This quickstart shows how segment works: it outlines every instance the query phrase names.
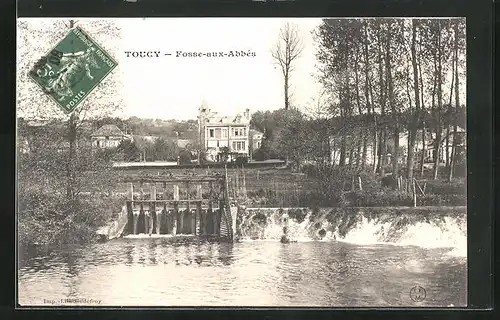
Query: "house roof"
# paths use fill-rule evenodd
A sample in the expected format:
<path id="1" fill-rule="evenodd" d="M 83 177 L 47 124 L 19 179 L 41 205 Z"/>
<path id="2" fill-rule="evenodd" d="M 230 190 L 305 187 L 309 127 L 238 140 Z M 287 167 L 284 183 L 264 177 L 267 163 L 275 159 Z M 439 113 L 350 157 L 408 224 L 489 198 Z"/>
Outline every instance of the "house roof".
<path id="1" fill-rule="evenodd" d="M 250 129 L 249 132 L 250 136 L 261 135 L 263 135 L 263 133 L 259 131 L 252 129 Z"/>
<path id="2" fill-rule="evenodd" d="M 97 130 L 92 134 L 92 137 L 101 136 L 123 136 L 124 134 L 116 125 L 112 124 L 106 124 L 108 125 L 104 125 Z"/>
<path id="3" fill-rule="evenodd" d="M 223 125 L 244 124 L 248 124 L 249 122 L 243 115 L 239 114 L 235 116 L 216 116 L 208 117 L 206 121 L 207 126 L 208 125 Z"/>

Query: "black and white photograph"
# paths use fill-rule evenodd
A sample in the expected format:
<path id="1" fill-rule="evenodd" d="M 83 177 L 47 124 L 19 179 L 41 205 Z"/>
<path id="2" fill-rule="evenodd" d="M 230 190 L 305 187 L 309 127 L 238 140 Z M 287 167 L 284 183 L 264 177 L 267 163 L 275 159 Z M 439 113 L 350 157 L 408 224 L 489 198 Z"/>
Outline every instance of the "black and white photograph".
<path id="1" fill-rule="evenodd" d="M 466 19 L 461 17 L 231 18 L 182 18 L 17 18 L 16 161 L 17 303 L 23 307 L 325 307 L 432 307 L 467 308 L 467 172 Z"/>

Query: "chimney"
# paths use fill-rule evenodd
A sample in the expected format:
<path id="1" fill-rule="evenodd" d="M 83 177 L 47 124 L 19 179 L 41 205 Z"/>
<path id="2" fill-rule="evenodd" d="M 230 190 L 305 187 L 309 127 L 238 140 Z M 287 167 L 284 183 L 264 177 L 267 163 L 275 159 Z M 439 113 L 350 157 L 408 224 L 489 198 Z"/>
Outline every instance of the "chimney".
<path id="1" fill-rule="evenodd" d="M 244 118 L 245 116 L 246 120 L 250 120 L 250 112 L 249 108 L 247 108 L 244 113 Z"/>

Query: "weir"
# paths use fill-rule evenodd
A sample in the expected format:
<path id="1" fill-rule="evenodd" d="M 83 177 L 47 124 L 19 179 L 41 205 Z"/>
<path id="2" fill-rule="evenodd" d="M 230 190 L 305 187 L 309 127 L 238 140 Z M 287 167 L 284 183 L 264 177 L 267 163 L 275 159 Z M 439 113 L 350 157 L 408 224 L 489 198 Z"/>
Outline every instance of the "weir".
<path id="1" fill-rule="evenodd" d="M 213 237 L 233 241 L 233 222 L 234 218 L 231 214 L 227 189 L 226 177 L 217 174 L 201 176 L 188 175 L 175 177 L 171 176 L 127 177 L 123 181 L 128 183 L 129 193 L 126 201 L 127 223 L 123 235 L 137 235 L 141 234 L 152 235 L 188 235 Z"/>

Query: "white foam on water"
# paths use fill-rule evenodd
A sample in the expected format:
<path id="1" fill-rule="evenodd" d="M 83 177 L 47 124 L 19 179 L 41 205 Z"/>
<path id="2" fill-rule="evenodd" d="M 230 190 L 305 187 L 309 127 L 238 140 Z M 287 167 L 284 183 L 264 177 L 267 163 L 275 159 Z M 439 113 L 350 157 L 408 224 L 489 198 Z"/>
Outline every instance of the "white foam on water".
<path id="1" fill-rule="evenodd" d="M 316 235 L 319 229 L 329 230 L 331 227 L 326 219 L 310 222 L 310 212 L 301 223 L 291 220 L 289 223 L 289 238 L 295 242 L 326 241 L 336 241 L 360 245 L 375 245 L 382 244 L 400 246 L 416 246 L 424 248 L 450 248 L 451 250 L 445 255 L 460 257 L 467 257 L 467 234 L 465 221 L 458 221 L 450 217 L 445 217 L 443 222 L 439 225 L 434 222 L 419 222 L 405 226 L 393 241 L 394 235 L 389 233 L 391 229 L 391 222 L 383 223 L 379 223 L 375 219 L 369 220 L 365 217 L 342 237 L 337 232 L 327 231 L 325 236 L 322 238 Z M 242 241 L 275 241 L 280 239 L 283 234 L 283 225 L 274 213 L 272 216 L 268 218 L 268 222 L 261 235 L 260 239 L 250 239 L 244 235 Z M 319 222 L 321 224 L 318 228 L 314 228 L 314 225 Z"/>
<path id="2" fill-rule="evenodd" d="M 364 216 L 361 223 L 359 223 L 352 229 L 343 237 L 335 233 L 335 239 L 339 241 L 360 245 L 368 245 L 388 243 L 381 240 L 385 235 L 385 230 L 388 230 L 390 223 L 381 224 L 374 221 L 375 220 L 370 221 Z"/>
<path id="3" fill-rule="evenodd" d="M 449 217 L 445 217 L 445 221 L 442 227 L 432 223 L 423 223 L 419 222 L 414 225 L 410 225 L 399 243 L 402 245 L 415 245 L 427 248 L 439 248 L 446 247 L 460 249 L 467 248 L 467 239 L 465 222 L 463 226 L 461 226 L 453 219 Z"/>

